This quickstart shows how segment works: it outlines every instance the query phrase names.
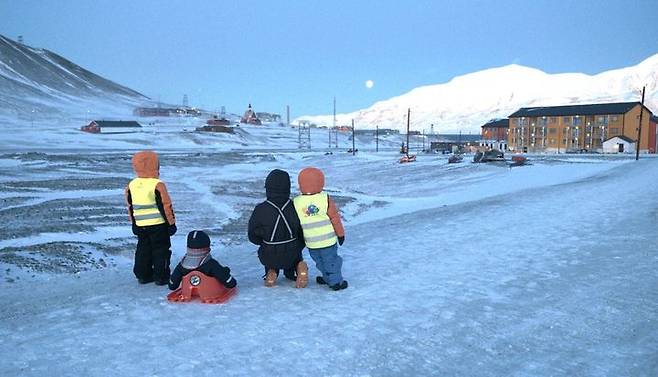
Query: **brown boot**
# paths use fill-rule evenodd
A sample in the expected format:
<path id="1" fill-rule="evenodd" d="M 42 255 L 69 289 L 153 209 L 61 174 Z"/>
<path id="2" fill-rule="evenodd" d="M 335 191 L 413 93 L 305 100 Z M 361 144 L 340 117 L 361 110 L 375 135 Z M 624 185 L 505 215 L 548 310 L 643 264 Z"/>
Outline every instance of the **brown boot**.
<path id="1" fill-rule="evenodd" d="M 269 287 L 273 287 L 275 284 L 277 278 L 277 274 L 276 270 L 272 269 L 268 269 L 265 279 L 265 286 Z"/>
<path id="2" fill-rule="evenodd" d="M 304 288 L 307 286 L 308 282 L 308 268 L 307 264 L 303 261 L 300 261 L 297 265 L 296 269 L 297 275 L 296 284 L 296 288 Z"/>

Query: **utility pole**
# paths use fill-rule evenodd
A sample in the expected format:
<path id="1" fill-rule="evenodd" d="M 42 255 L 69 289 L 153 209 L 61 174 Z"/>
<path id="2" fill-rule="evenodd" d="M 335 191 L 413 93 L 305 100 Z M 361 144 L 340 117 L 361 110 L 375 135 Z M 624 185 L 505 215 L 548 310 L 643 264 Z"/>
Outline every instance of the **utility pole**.
<path id="1" fill-rule="evenodd" d="M 642 90 L 642 96 L 640 112 L 637 138 L 636 147 L 636 161 L 639 160 L 639 153 L 641 144 L 640 141 L 641 135 L 642 121 L 644 109 L 645 87 L 645 85 Z"/>
<path id="2" fill-rule="evenodd" d="M 378 152 L 378 140 L 379 128 L 377 124 L 376 129 L 376 152 Z"/>
<path id="3" fill-rule="evenodd" d="M 423 130 L 422 133 L 422 151 L 425 152 L 425 130 Z"/>
<path id="4" fill-rule="evenodd" d="M 354 121 L 352 118 L 352 139 L 353 143 L 352 154 L 354 157 L 355 153 L 355 134 Z"/>
<path id="5" fill-rule="evenodd" d="M 334 95 L 333 100 L 333 126 L 335 130 L 336 124 L 336 98 Z"/>
<path id="6" fill-rule="evenodd" d="M 334 95 L 333 102 L 333 132 L 335 132 L 335 148 L 338 148 L 337 135 L 338 137 L 338 131 L 336 128 L 336 98 Z M 330 148 L 331 146 L 331 141 L 330 143 Z"/>
<path id="7" fill-rule="evenodd" d="M 287 104 L 286 108 L 287 124 L 288 129 L 290 126 L 290 106 L 288 105 Z"/>
<path id="8" fill-rule="evenodd" d="M 410 124 L 410 108 L 408 108 L 407 121 L 407 126 L 406 145 L 406 156 L 409 157 L 409 142 L 410 134 L 409 136 Z"/>

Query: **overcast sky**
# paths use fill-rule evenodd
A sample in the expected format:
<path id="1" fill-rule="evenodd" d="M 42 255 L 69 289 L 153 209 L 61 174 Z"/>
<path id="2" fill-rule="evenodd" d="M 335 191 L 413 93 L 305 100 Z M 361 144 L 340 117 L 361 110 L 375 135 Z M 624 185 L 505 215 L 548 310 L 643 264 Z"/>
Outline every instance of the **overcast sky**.
<path id="1" fill-rule="evenodd" d="M 348 1 L 169 1 L 0 0 L 0 33 L 15 40 L 21 34 L 26 44 L 51 50 L 96 73 L 160 101 L 181 104 L 184 93 L 188 95 L 190 104 L 213 110 L 225 106 L 230 112 L 242 112 L 250 102 L 257 111 L 285 113 L 285 105 L 291 105 L 291 116 L 331 114 L 333 96 L 337 97 L 337 112 L 347 112 L 367 107 L 377 101 L 400 95 L 418 86 L 443 83 L 458 75 L 514 63 L 537 68 L 550 73 L 577 72 L 592 74 L 636 64 L 658 52 L 658 0 L 600 1 Z M 374 81 L 371 89 L 365 86 L 367 79 Z"/>

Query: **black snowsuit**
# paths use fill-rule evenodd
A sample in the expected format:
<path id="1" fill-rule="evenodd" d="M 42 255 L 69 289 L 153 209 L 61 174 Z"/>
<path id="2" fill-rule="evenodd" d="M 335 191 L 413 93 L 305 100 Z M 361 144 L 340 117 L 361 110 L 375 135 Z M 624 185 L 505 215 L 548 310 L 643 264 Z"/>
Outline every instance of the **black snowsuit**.
<path id="1" fill-rule="evenodd" d="M 130 190 L 126 190 L 126 199 L 129 205 L 129 212 L 132 223 L 132 231 L 138 238 L 135 254 L 135 259 L 133 271 L 136 277 L 142 281 L 154 281 L 164 284 L 169 280 L 170 272 L 171 245 L 170 240 L 170 236 L 176 232 L 176 226 L 168 224 L 168 220 L 162 224 L 147 226 L 136 226 L 132 209 L 132 199 Z M 156 190 L 155 194 L 156 204 L 163 218 L 167 219 L 160 193 Z"/>
<path id="2" fill-rule="evenodd" d="M 250 218 L 248 228 L 248 239 L 254 244 L 259 246 L 258 253 L 259 260 L 264 266 L 266 271 L 270 269 L 278 270 L 283 269 L 286 277 L 295 280 L 296 265 L 303 260 L 302 251 L 305 247 L 302 228 L 290 197 L 290 179 L 287 172 L 276 169 L 269 174 L 265 183 L 267 200 L 257 205 Z"/>
<path id="3" fill-rule="evenodd" d="M 195 269 L 191 270 L 185 268 L 179 263 L 176 267 L 171 275 L 168 286 L 170 290 L 174 290 L 178 288 L 183 277 L 192 271 L 198 271 L 208 276 L 213 277 L 219 281 L 223 285 L 227 288 L 232 288 L 236 286 L 237 282 L 235 278 L 233 278 L 230 272 L 230 268 L 223 266 L 210 256 L 205 262 Z"/>
<path id="4" fill-rule="evenodd" d="M 169 225 L 165 223 L 157 225 L 140 227 L 134 226 L 133 231 L 138 237 L 133 271 L 136 277 L 144 281 L 148 281 L 153 280 L 163 284 L 167 282 L 170 275 L 170 268 L 171 248 Z"/>

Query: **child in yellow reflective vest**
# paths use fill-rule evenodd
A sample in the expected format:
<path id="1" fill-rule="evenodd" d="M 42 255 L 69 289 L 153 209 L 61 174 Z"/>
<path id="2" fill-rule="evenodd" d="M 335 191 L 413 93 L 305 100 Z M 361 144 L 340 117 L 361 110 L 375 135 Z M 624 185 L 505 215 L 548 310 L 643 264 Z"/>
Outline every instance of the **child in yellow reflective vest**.
<path id="1" fill-rule="evenodd" d="M 176 231 L 175 218 L 171 201 L 165 185 L 159 178 L 159 162 L 157 154 L 151 151 L 143 151 L 135 154 L 132 159 L 132 164 L 137 177 L 131 181 L 125 190 L 125 197 L 132 226 L 132 231 L 138 238 L 133 271 L 138 280 L 142 284 L 153 282 L 158 285 L 167 285 L 170 277 L 170 267 L 171 247 L 170 238 Z"/>
<path id="2" fill-rule="evenodd" d="M 310 167 L 304 169 L 299 173 L 298 180 L 301 195 L 294 198 L 293 202 L 303 230 L 304 240 L 310 254 L 322 276 L 316 277 L 316 283 L 321 284 L 327 284 L 334 290 L 346 289 L 349 283 L 343 279 L 341 271 L 342 265 L 342 259 L 337 253 L 338 246 L 343 244 L 345 235 L 343 226 L 335 202 L 323 191 L 324 183 L 324 174 L 317 168 Z"/>

